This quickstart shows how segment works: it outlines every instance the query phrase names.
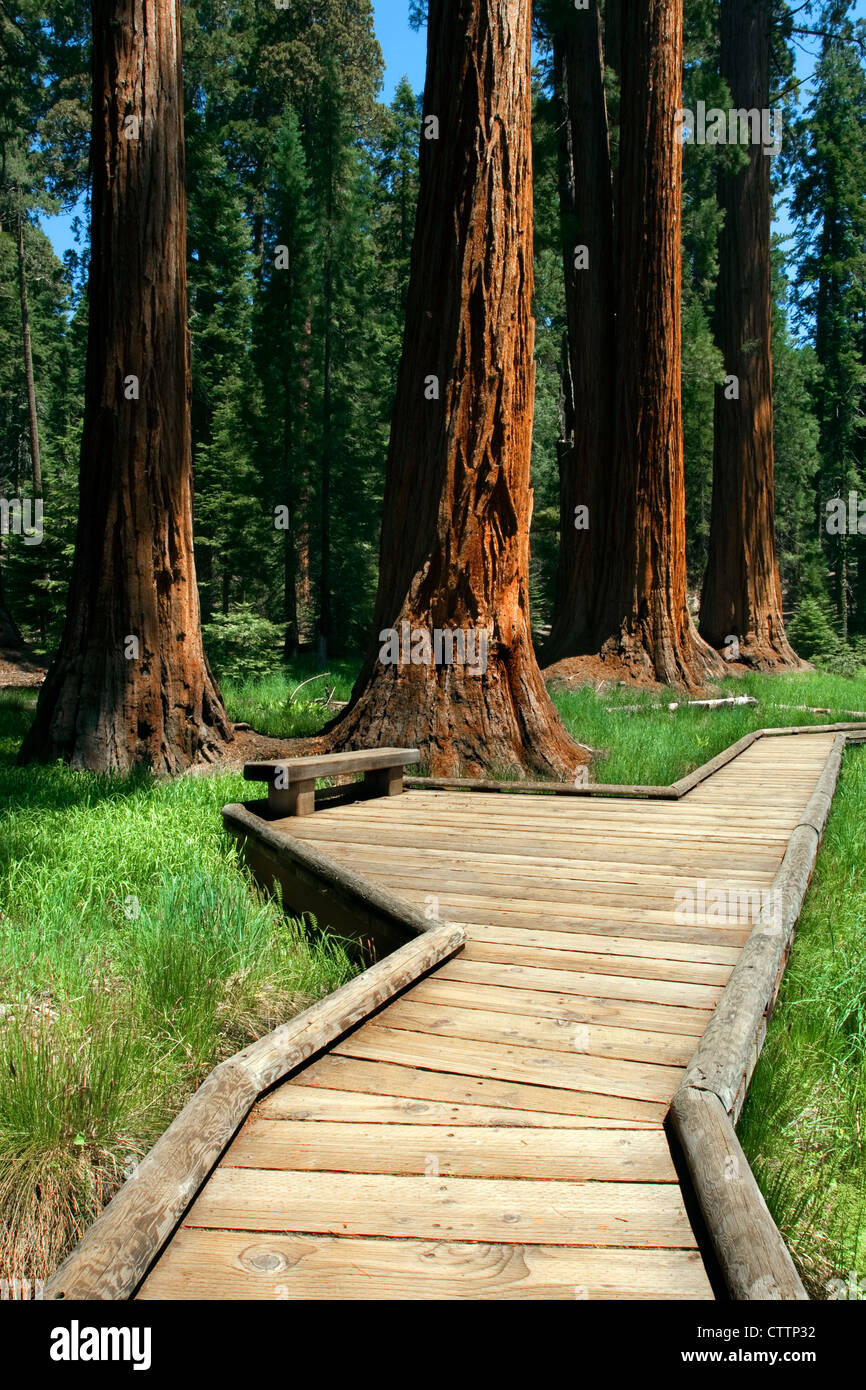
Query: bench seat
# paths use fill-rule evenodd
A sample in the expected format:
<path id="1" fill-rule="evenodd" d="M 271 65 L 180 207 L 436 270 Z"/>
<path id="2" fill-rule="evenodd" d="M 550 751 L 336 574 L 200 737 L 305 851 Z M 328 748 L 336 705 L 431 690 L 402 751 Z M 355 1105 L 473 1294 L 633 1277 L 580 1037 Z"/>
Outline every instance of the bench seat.
<path id="1" fill-rule="evenodd" d="M 382 748 L 249 763 L 244 766 L 244 778 L 251 781 L 265 781 L 268 786 L 268 809 L 276 816 L 309 815 L 315 810 L 315 785 L 316 779 L 363 773 L 365 794 L 372 796 L 391 796 L 403 792 L 403 769 L 421 760 L 419 750 L 410 748 L 386 747 Z"/>

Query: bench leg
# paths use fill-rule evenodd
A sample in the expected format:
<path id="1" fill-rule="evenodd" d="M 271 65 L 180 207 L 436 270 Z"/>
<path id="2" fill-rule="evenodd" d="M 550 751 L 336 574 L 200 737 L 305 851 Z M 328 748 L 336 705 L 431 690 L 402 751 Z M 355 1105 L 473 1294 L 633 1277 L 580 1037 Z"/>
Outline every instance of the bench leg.
<path id="1" fill-rule="evenodd" d="M 281 817 L 310 815 L 315 811 L 315 780 L 294 782 L 286 789 L 277 788 L 270 784 L 268 790 L 268 801 L 269 809 Z"/>
<path id="2" fill-rule="evenodd" d="M 364 774 L 364 786 L 370 796 L 393 796 L 403 793 L 403 771 L 402 767 L 371 770 Z"/>

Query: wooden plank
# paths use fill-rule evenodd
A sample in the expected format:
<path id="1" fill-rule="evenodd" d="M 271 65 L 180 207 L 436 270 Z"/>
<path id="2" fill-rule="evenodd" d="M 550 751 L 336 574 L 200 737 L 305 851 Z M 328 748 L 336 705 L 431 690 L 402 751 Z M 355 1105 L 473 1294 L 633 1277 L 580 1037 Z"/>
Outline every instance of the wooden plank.
<path id="1" fill-rule="evenodd" d="M 664 1132 L 589 1128 L 525 1129 L 519 1132 L 507 1127 L 451 1126 L 290 1121 L 250 1117 L 223 1158 L 221 1166 L 269 1170 L 370 1173 L 398 1175 L 424 1175 L 432 1171 L 452 1177 L 494 1177 L 556 1180 L 675 1183 L 677 1178 Z"/>
<path id="2" fill-rule="evenodd" d="M 321 1085 L 329 1089 L 356 1090 L 371 1094 L 388 1094 L 412 1098 L 581 1117 L 594 1116 L 617 1122 L 630 1118 L 658 1127 L 668 1109 L 665 1104 L 577 1091 L 541 1084 L 534 1085 L 442 1070 L 425 1070 L 415 1065 L 402 1065 L 345 1056 L 331 1052 L 307 1068 L 303 1074 L 304 1084 L 311 1086 Z"/>
<path id="3" fill-rule="evenodd" d="M 504 865 L 488 864 L 486 871 L 470 868 L 454 870 L 439 863 L 404 864 L 379 860 L 366 862 L 362 853 L 348 855 L 338 849 L 341 860 L 361 867 L 371 880 L 386 883 L 394 892 L 402 895 L 428 889 L 433 882 L 439 891 L 453 894 L 467 893 L 488 903 L 501 901 L 507 888 L 506 903 L 512 897 L 544 905 L 545 911 L 570 913 L 576 903 L 600 912 L 608 902 L 627 907 L 638 914 L 643 908 L 671 911 L 680 900 L 676 893 L 697 893 L 696 877 L 668 875 L 666 883 L 660 878 L 652 884 L 635 884 L 622 880 L 589 879 L 572 868 L 567 874 L 560 870 L 548 879 L 523 874 Z M 703 878 L 704 894 L 758 892 L 771 886 L 774 871 L 768 868 L 760 873 L 731 880 L 720 877 Z"/>
<path id="4" fill-rule="evenodd" d="M 594 951 L 624 956 L 636 956 L 663 960 L 714 963 L 721 965 L 733 965 L 739 955 L 739 947 L 706 944 L 699 939 L 694 942 L 673 942 L 665 940 L 646 939 L 624 940 L 620 937 L 601 937 L 577 931 L 569 933 L 533 929 L 528 927 L 511 928 L 500 926 L 477 925 L 472 929 L 472 939 L 543 948 L 582 951 Z"/>
<path id="5" fill-rule="evenodd" d="M 481 1105 L 452 1103 L 382 1094 L 367 1094 L 362 1091 L 344 1091 L 315 1086 L 305 1086 L 292 1080 L 282 1085 L 258 1102 L 251 1116 L 273 1119 L 303 1120 L 309 1123 L 336 1121 L 347 1123 L 386 1123 L 496 1127 L 571 1128 L 576 1122 L 583 1128 L 649 1129 L 648 1122 L 631 1120 L 581 1116 L 578 1121 L 567 1115 Z"/>
<path id="6" fill-rule="evenodd" d="M 651 1062 L 680 1067 L 687 1064 L 694 1050 L 694 1038 L 620 1027 L 580 1024 L 562 1018 L 554 1019 L 516 1013 L 487 1012 L 481 1007 L 458 1007 L 415 1002 L 411 994 L 403 1001 L 389 1007 L 377 1015 L 378 1022 L 387 1027 L 448 1037 L 537 1047 L 573 1054 L 577 1051 L 589 1055 Z"/>
<path id="7" fill-rule="evenodd" d="M 700 985 L 724 987 L 729 977 L 733 966 L 653 958 L 644 956 L 591 953 L 574 949 L 550 949 L 474 938 L 470 932 L 462 956 L 468 961 L 486 961 L 501 963 L 536 965 L 548 969 L 561 969 L 628 978 L 634 980 L 651 980 L 667 983 L 680 983 L 689 987 Z"/>
<path id="8" fill-rule="evenodd" d="M 685 1046 L 694 1047 L 712 1015 L 709 1010 L 699 1010 L 659 1004 L 610 1000 L 593 996 L 584 997 L 547 990 L 501 985 L 488 979 L 484 966 L 475 966 L 476 976 L 467 981 L 455 980 L 443 969 L 414 986 L 411 992 L 412 1003 L 434 1005 L 439 1009 L 456 1005 L 487 1011 L 499 1011 L 518 1016 L 530 1015 L 553 1020 L 564 1025 L 579 1024 L 641 1030 L 683 1037 Z"/>
<path id="9" fill-rule="evenodd" d="M 426 894 L 434 886 L 438 895 L 457 902 L 466 901 L 477 907 L 503 901 L 503 888 L 508 890 L 504 905 L 543 907 L 545 912 L 568 915 L 577 906 L 597 912 L 608 905 L 627 909 L 633 913 L 652 913 L 670 919 L 679 904 L 677 890 L 695 895 L 698 889 L 694 878 L 650 890 L 636 890 L 629 885 L 586 883 L 575 873 L 569 881 L 544 884 L 540 881 L 500 871 L 497 878 L 481 879 L 470 872 L 459 874 L 439 871 L 439 866 L 410 869 L 382 864 L 366 865 L 365 871 L 371 881 L 385 883 L 392 891 L 408 898 Z M 773 872 L 768 868 L 746 880 L 739 880 L 736 886 L 714 879 L 712 889 L 703 878 L 701 891 L 707 896 L 714 891 L 730 895 L 757 897 L 771 887 Z"/>
<path id="10" fill-rule="evenodd" d="M 435 862 L 417 852 L 407 861 L 399 858 L 399 851 L 379 855 L 372 846 L 370 852 L 347 850 L 340 846 L 337 851 L 342 861 L 351 863 L 373 879 L 387 882 L 395 892 L 405 893 L 406 888 L 428 886 L 433 879 L 439 889 L 449 892 L 470 892 L 475 896 L 494 900 L 502 897 L 503 887 L 507 886 L 509 894 L 547 904 L 566 903 L 569 910 L 576 899 L 599 907 L 610 899 L 631 905 L 637 910 L 644 906 L 651 908 L 672 907 L 677 890 L 695 891 L 695 875 L 672 874 L 654 875 L 651 882 L 599 874 L 592 878 L 572 868 L 566 870 L 561 867 L 533 875 L 514 866 L 483 858 L 473 865 Z M 739 875 L 733 883 L 738 890 L 757 889 L 771 885 L 773 873 L 768 869 L 759 874 Z M 732 890 L 732 880 L 724 875 L 704 880 L 706 893 Z"/>
<path id="11" fill-rule="evenodd" d="M 721 797 L 707 802 L 683 804 L 668 808 L 650 807 L 636 809 L 632 803 L 577 803 L 565 806 L 544 802 L 529 806 L 511 799 L 482 807 L 465 800 L 438 800 L 422 805 L 409 793 L 400 804 L 400 823 L 410 827 L 433 823 L 437 826 L 476 826 L 480 823 L 509 833 L 528 824 L 556 834 L 597 826 L 638 830 L 660 830 L 675 833 L 684 828 L 715 828 L 719 823 L 757 835 L 766 824 L 781 831 L 789 825 L 797 797 L 790 797 L 790 809 L 778 797 L 745 807 L 726 806 Z M 357 802 L 327 811 L 329 818 L 362 822 L 369 825 L 387 825 L 393 821 L 397 809 L 386 803 Z"/>
<path id="12" fill-rule="evenodd" d="M 563 859 L 547 855 L 529 856 L 515 854 L 474 852 L 464 845 L 457 856 L 431 842 L 424 850 L 396 845 L 384 851 L 368 841 L 355 843 L 345 841 L 331 842 L 326 839 L 319 841 L 328 853 L 335 849 L 346 860 L 357 860 L 362 867 L 374 870 L 379 866 L 426 874 L 436 871 L 466 873 L 483 881 L 488 874 L 493 881 L 500 881 L 503 873 L 514 879 L 540 884 L 561 882 L 572 886 L 606 890 L 621 885 L 629 890 L 645 885 L 648 892 L 657 892 L 660 886 L 692 886 L 697 876 L 692 866 L 682 868 L 638 862 L 594 862 L 589 859 Z M 752 870 L 729 864 L 719 876 L 718 884 L 753 880 Z M 704 875 L 709 887 L 718 885 Z"/>
<path id="13" fill-rule="evenodd" d="M 548 826 L 560 825 L 631 822 L 638 824 L 679 826 L 688 823 L 690 816 L 696 814 L 702 819 L 709 819 L 710 809 L 716 797 L 723 799 L 725 787 L 721 784 L 718 789 L 707 790 L 686 801 L 670 804 L 607 800 L 598 801 L 578 800 L 571 802 L 522 797 L 510 797 L 481 802 L 461 794 L 420 794 L 408 791 L 404 803 L 408 816 L 431 818 L 431 812 L 437 818 L 478 819 L 488 824 L 506 824 L 531 821 Z M 758 805 L 762 802 L 760 773 L 751 778 L 752 789 L 758 792 L 756 800 L 740 808 L 747 821 L 759 821 Z M 770 813 L 787 799 L 796 799 L 787 780 L 766 798 Z M 345 808 L 350 819 L 363 819 L 363 805 L 356 803 Z M 377 819 L 382 820 L 390 814 L 386 805 L 370 808 Z"/>
<path id="14" fill-rule="evenodd" d="M 139 1299 L 300 1300 L 468 1300 L 681 1299 L 710 1299 L 713 1295 L 699 1254 L 696 1250 L 599 1248 L 362 1238 L 271 1233 L 261 1238 L 244 1231 L 180 1230 L 167 1253 L 147 1279 Z"/>
<path id="15" fill-rule="evenodd" d="M 530 1047 L 443 1037 L 392 1029 L 370 1023 L 355 1031 L 333 1049 L 335 1055 L 424 1067 L 458 1074 L 552 1086 L 561 1089 L 668 1103 L 681 1077 L 681 1068 L 646 1062 L 638 1063 L 580 1053 L 569 1054 Z"/>
<path id="16" fill-rule="evenodd" d="M 409 748 L 383 747 L 379 749 L 361 750 L 275 760 L 250 762 L 244 765 L 243 773 L 245 780 L 272 782 L 278 770 L 284 772 L 287 782 L 313 780 L 335 776 L 341 776 L 372 770 L 406 766 L 420 761 L 420 750 Z"/>
<path id="17" fill-rule="evenodd" d="M 706 925 L 699 919 L 703 914 L 694 914 L 697 920 L 676 921 L 673 907 L 665 921 L 664 914 L 637 914 L 636 910 L 609 904 L 598 907 L 587 905 L 571 906 L 570 915 L 548 915 L 547 911 L 525 907 L 514 908 L 507 902 L 496 908 L 460 903 L 452 905 L 428 887 L 428 894 L 405 895 L 409 907 L 431 896 L 438 899 L 437 908 L 440 920 L 466 926 L 467 940 L 475 940 L 474 927 L 499 925 L 516 930 L 543 920 L 547 931 L 594 932 L 620 936 L 623 940 L 644 939 L 703 940 L 705 933 L 713 932 L 712 941 L 741 948 L 747 939 L 751 928 L 751 922 L 725 924 L 720 918 Z"/>
<path id="18" fill-rule="evenodd" d="M 676 983 L 530 966 L 473 960 L 461 958 L 449 964 L 442 977 L 451 980 L 475 981 L 541 990 L 548 990 L 587 997 L 670 1004 L 686 1009 L 713 1010 L 721 993 L 721 987 Z"/>
<path id="19" fill-rule="evenodd" d="M 782 856 L 784 836 L 778 841 L 779 849 L 766 847 L 765 841 L 725 843 L 725 847 L 714 845 L 704 837 L 673 836 L 667 841 L 651 841 L 646 837 L 628 839 L 610 833 L 602 839 L 589 833 L 559 838 L 538 838 L 526 831 L 509 838 L 508 853 L 530 857 L 554 858 L 573 866 L 584 859 L 600 866 L 608 862 L 636 864 L 658 864 L 691 870 L 696 877 L 707 877 L 711 868 L 724 869 L 730 862 L 733 848 L 739 866 L 757 870 L 776 865 Z M 426 835 L 420 828 L 413 834 L 395 824 L 394 828 L 384 827 L 368 834 L 379 846 L 439 849 L 457 853 L 466 848 L 467 836 L 458 832 L 438 833 L 428 828 Z M 370 840 L 358 837 L 357 829 L 329 823 L 320 830 L 312 830 L 321 814 L 287 823 L 294 839 L 315 845 L 321 839 L 324 849 L 333 854 L 338 844 L 345 841 L 363 846 Z M 476 827 L 471 842 L 474 848 L 495 855 L 505 849 L 503 838 L 497 831 Z M 275 822 L 278 834 L 281 822 Z"/>
<path id="20" fill-rule="evenodd" d="M 732 809 L 725 817 L 715 808 L 709 808 L 705 817 L 685 816 L 666 822 L 631 820 L 624 818 L 562 821 L 552 824 L 539 817 L 520 816 L 508 821 L 487 817 L 482 823 L 477 815 L 446 815 L 434 810 L 398 818 L 393 802 L 383 800 L 379 805 L 388 807 L 388 813 L 377 818 L 370 813 L 362 819 L 366 835 L 373 842 L 379 842 L 379 833 L 399 833 L 407 844 L 414 842 L 423 847 L 423 836 L 434 826 L 437 840 L 470 832 L 474 842 L 481 835 L 495 835 L 504 848 L 521 839 L 531 826 L 531 833 L 556 845 L 592 843 L 611 835 L 622 841 L 638 844 L 674 841 L 678 844 L 699 845 L 706 843 L 752 845 L 759 849 L 768 843 L 783 843 L 797 819 L 796 809 L 775 824 L 769 816 L 747 822 Z M 351 818 L 343 816 L 338 823 L 335 810 L 318 812 L 315 821 L 306 823 L 300 832 L 306 837 L 343 826 L 351 828 Z M 326 818 L 327 825 L 311 830 L 307 828 Z M 366 810 L 372 802 L 363 802 Z"/>
<path id="21" fill-rule="evenodd" d="M 242 1229 L 248 1231 L 314 1232 L 393 1237 L 547 1244 L 695 1249 L 696 1244 L 677 1184 L 587 1182 L 583 1183 L 335 1173 L 279 1172 L 219 1167 L 201 1193 L 183 1224 L 185 1228 Z"/>

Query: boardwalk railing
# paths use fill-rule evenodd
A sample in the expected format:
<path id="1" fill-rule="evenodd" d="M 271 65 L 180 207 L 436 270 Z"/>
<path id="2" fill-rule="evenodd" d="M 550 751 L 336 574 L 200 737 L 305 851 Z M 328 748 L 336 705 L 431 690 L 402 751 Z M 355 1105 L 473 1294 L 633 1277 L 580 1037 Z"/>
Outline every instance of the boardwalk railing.
<path id="1" fill-rule="evenodd" d="M 863 726 L 845 726 L 838 734 L 817 785 L 790 839 L 773 887 L 773 914 L 756 922 L 671 1103 L 669 1121 L 681 1145 L 708 1230 L 730 1294 L 737 1300 L 808 1299 L 783 1238 L 772 1218 L 733 1128 L 742 1108 L 767 1031 L 837 783 L 846 741 L 863 742 Z"/>
<path id="2" fill-rule="evenodd" d="M 130 1298 L 235 1133 L 261 1094 L 461 947 L 466 936 L 461 928 L 442 924 L 403 946 L 310 1008 L 217 1066 L 89 1229 L 69 1257 L 46 1284 L 45 1299 L 84 1299 L 117 1300 Z"/>

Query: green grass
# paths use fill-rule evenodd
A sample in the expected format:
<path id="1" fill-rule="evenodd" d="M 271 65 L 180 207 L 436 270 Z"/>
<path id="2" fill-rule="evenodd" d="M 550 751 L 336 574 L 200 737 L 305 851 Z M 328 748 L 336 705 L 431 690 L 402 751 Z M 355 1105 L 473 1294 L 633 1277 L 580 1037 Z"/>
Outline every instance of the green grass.
<path id="1" fill-rule="evenodd" d="M 13 757 L 31 716 L 33 692 L 0 695 L 0 1214 L 8 1231 L 0 1257 L 0 1277 L 40 1277 L 50 1270 L 216 1062 L 347 978 L 353 969 L 339 942 L 303 931 L 251 885 L 221 827 L 220 807 L 249 792 L 239 775 L 192 777 L 157 783 L 145 776 L 110 780 L 56 766 L 16 768 Z M 739 1130 L 768 1201 L 815 1296 L 864 1265 L 864 1038 L 866 1032 L 866 751 L 848 754 L 781 996 Z M 866 682 L 816 673 L 726 681 L 723 694 L 753 693 L 760 705 L 709 710 L 647 708 L 676 697 L 617 689 L 555 692 L 555 702 L 574 737 L 611 754 L 594 769 L 599 781 L 668 784 L 756 727 L 827 722 L 866 707 Z M 223 685 L 231 716 L 275 737 L 314 734 L 331 715 L 311 698 L 323 693 L 324 679 L 296 690 L 317 668 L 309 660 L 256 682 Z M 335 699 L 347 699 L 357 666 L 345 661 L 328 664 Z M 832 709 L 828 717 L 780 707 L 804 704 Z"/>
<path id="2" fill-rule="evenodd" d="M 866 710 L 866 678 L 847 679 L 814 671 L 784 676 L 751 675 L 744 678 L 730 678 L 719 684 L 720 696 L 750 695 L 758 699 L 758 704 L 707 709 L 679 707 L 675 712 L 651 707 L 684 698 L 671 692 L 661 694 L 619 687 L 597 693 L 592 686 L 552 692 L 555 705 L 573 737 L 594 748 L 610 750 L 610 756 L 595 765 L 594 778 L 607 783 L 665 785 L 675 781 L 755 729 L 843 721 L 842 710 Z M 805 705 L 831 709 L 831 715 L 816 715 L 780 706 Z M 622 707 L 641 705 L 639 713 L 627 713 Z"/>
<path id="3" fill-rule="evenodd" d="M 290 738 L 306 737 L 317 732 L 337 711 L 325 709 L 322 701 L 328 689 L 334 701 L 348 701 L 360 663 L 339 658 L 330 660 L 325 672 L 320 671 L 314 657 L 303 657 L 263 678 L 241 683 L 223 679 L 221 689 L 234 722 L 248 721 L 257 732 L 271 737 Z"/>
<path id="4" fill-rule="evenodd" d="M 59 1260 L 138 1156 L 144 1153 L 215 1063 L 346 980 L 354 970 L 340 944 L 320 934 L 308 935 L 251 885 L 221 824 L 220 807 L 243 796 L 245 784 L 239 776 L 192 777 L 158 783 L 145 776 L 111 780 L 57 766 L 16 768 L 13 757 L 30 717 L 26 695 L 0 695 L 0 1215 L 7 1232 L 0 1253 L 0 1277 L 43 1277 Z"/>
<path id="5" fill-rule="evenodd" d="M 771 1211 L 787 1241 L 813 1298 L 827 1297 L 830 1281 L 854 1276 L 866 1298 L 866 814 L 866 748 L 850 748 L 845 756 L 841 777 L 782 985 L 778 1004 L 739 1125 L 740 1138 Z"/>

